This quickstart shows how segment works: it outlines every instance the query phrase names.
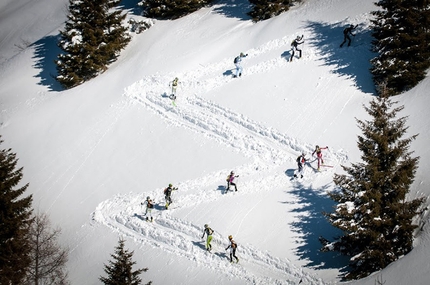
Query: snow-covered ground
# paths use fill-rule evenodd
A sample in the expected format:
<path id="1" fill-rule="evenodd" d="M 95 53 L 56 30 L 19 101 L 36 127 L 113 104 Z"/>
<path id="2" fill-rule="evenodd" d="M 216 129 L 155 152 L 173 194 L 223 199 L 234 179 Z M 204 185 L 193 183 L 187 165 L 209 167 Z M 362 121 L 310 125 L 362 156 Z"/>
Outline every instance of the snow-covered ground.
<path id="1" fill-rule="evenodd" d="M 0 94 L 2 148 L 12 147 L 24 169 L 24 183 L 31 183 L 28 192 L 33 194 L 35 208 L 48 213 L 54 223 L 63 227 L 62 243 L 70 248 L 68 268 L 71 284 L 100 284 L 98 277 L 103 275 L 103 264 L 108 262 L 119 237 L 124 237 L 128 248 L 133 250 L 137 266 L 150 268 L 141 278 L 154 284 L 297 284 L 302 278 L 302 284 L 339 284 L 339 275 L 348 260 L 334 253 L 320 253 L 319 235 L 330 238 L 339 234 L 320 213 L 332 210 L 333 202 L 325 194 L 333 189 L 332 174 L 341 172 L 340 165 L 358 161 L 361 155 L 356 146 L 358 130 L 355 118 L 367 119 L 363 106 L 374 97 L 369 61 L 374 55 L 370 52 L 370 11 L 376 9 L 372 1 L 332 0 L 308 0 L 276 18 L 255 24 L 244 14 L 250 9 L 246 1 L 221 0 L 215 5 L 174 21 L 155 21 L 154 26 L 140 35 L 132 34 L 133 40 L 104 74 L 78 87 L 65 91 L 51 78 L 56 69 L 53 61 L 59 52 L 56 42 L 66 16 L 67 0 L 5 0 L 0 3 Z M 427 77 L 419 86 L 396 98 L 405 108 L 401 115 L 409 116 L 410 134 L 420 134 L 411 148 L 421 160 L 410 198 L 428 196 L 430 154 L 427 145 L 429 138 L 428 94 L 430 82 Z M 377 277 L 391 284 L 428 284 L 429 227 L 426 223 L 417 234 L 415 249 L 409 254 L 380 272 L 351 284 L 374 284 Z M 293 180 L 297 156 L 304 151 L 310 159 L 315 144 L 330 147 L 324 154 L 327 167 L 317 173 L 314 159 L 306 166 L 304 179 Z M 339 49 L 343 27 L 351 23 L 359 25 L 351 47 Z M 304 34 L 303 58 L 288 62 L 291 40 Z M 144 222 L 141 202 L 149 195 L 156 201 L 153 223 Z M 239 264 L 229 264 L 226 249 L 229 234 L 238 242 Z M 206 222 L 214 229 L 213 253 L 206 253 L 201 235 Z M 232 79 L 233 59 L 241 52 L 249 54 L 243 61 L 244 73 L 241 79 Z M 174 202 L 168 211 L 163 210 L 164 201 L 163 190 L 170 182 L 180 189 L 172 194 Z M 238 174 L 238 191 L 225 193 L 225 178 L 232 169 Z M 168 98 L 170 91 L 169 82 L 179 77 L 176 105 Z M 123 1 L 131 17 L 140 20 L 133 7 L 138 1 Z"/>

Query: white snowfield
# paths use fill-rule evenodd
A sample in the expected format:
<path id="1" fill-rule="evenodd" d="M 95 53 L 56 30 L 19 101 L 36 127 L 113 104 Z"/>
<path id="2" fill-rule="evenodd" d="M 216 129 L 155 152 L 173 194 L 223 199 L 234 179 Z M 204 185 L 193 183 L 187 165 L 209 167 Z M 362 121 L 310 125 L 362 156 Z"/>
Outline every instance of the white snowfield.
<path id="1" fill-rule="evenodd" d="M 359 162 L 361 154 L 356 145 L 358 130 L 356 120 L 369 118 L 363 108 L 374 96 L 368 60 L 374 56 L 369 50 L 371 40 L 369 27 L 374 1 L 330 0 L 307 0 L 278 17 L 254 24 L 245 13 L 250 9 L 246 1 L 223 1 L 175 21 L 155 21 L 150 29 L 140 34 L 132 34 L 132 41 L 108 70 L 96 78 L 71 90 L 59 91 L 49 74 L 54 73 L 55 67 L 48 56 L 55 51 L 47 42 L 56 37 L 63 24 L 67 0 L 6 0 L 0 4 L 0 98 L 3 147 L 12 147 L 24 169 L 24 182 L 29 183 L 35 207 L 48 213 L 53 221 L 63 229 L 62 243 L 70 248 L 68 268 L 72 285 L 100 284 L 99 278 L 120 237 L 126 239 L 126 247 L 133 250 L 136 267 L 150 269 L 141 275 L 144 282 L 167 285 L 221 284 L 226 285 L 259 284 L 338 284 L 348 260 L 335 253 L 320 253 L 319 235 L 331 240 L 341 233 L 328 223 L 322 213 L 332 211 L 334 205 L 326 193 L 334 189 L 333 174 L 342 172 L 341 166 Z M 410 149 L 422 158 L 409 198 L 428 196 L 430 154 L 427 149 L 430 138 L 428 108 L 430 82 L 427 77 L 419 86 L 396 98 L 406 109 L 401 115 L 409 115 L 410 135 L 421 133 Z M 376 279 L 395 285 L 427 285 L 429 235 L 427 211 L 422 217 L 422 231 L 417 231 L 414 251 L 372 276 L 347 284 L 374 285 Z M 352 46 L 340 49 L 343 26 L 358 24 Z M 291 40 L 304 34 L 303 56 L 289 61 Z M 211 254 L 204 249 L 203 224 L 209 224 L 214 231 Z M 241 78 L 234 78 L 233 58 L 241 52 L 248 55 L 241 61 L 244 70 Z M 228 235 L 237 242 L 239 263 L 229 263 Z M 166 211 L 163 190 L 170 182 L 179 189 L 172 193 L 173 204 Z M 146 222 L 144 201 L 148 195 L 154 200 L 153 222 Z M 294 178 L 297 168 L 296 158 L 302 153 L 308 158 L 302 178 Z M 311 155 L 317 145 L 330 148 L 323 150 L 324 165 L 318 172 L 316 157 Z M 226 193 L 226 177 L 233 169 L 236 175 L 237 193 L 233 187 Z M 171 80 L 179 78 L 176 101 L 169 100 Z M 131 16 L 139 21 L 141 16 L 133 14 L 133 1 L 123 1 Z M 37 42 L 26 47 L 25 42 Z"/>
<path id="2" fill-rule="evenodd" d="M 174 75 L 156 75 L 146 77 L 126 89 L 125 95 L 158 115 L 169 123 L 179 127 L 191 130 L 199 135 L 207 137 L 234 149 L 252 160 L 249 164 L 242 165 L 235 171 L 248 179 L 239 182 L 241 191 L 234 192 L 233 186 L 227 194 L 222 186 L 217 190 L 214 186 L 225 180 L 228 170 L 224 169 L 190 181 L 183 181 L 178 184 L 179 190 L 173 193 L 175 203 L 168 211 L 164 210 L 163 188 L 141 194 L 118 195 L 111 199 L 100 204 L 94 214 L 94 220 L 106 225 L 125 236 L 129 236 L 137 242 L 162 249 L 167 253 L 185 257 L 192 260 L 199 266 L 205 266 L 221 274 L 245 280 L 250 284 L 290 284 L 301 279 L 306 284 L 323 284 L 323 282 L 300 271 L 287 259 L 276 257 L 251 245 L 243 245 L 239 246 L 240 258 L 240 265 L 228 270 L 231 266 L 226 260 L 228 254 L 223 250 L 227 245 L 227 233 L 214 233 L 215 249 L 213 254 L 205 252 L 204 245 L 201 241 L 202 227 L 174 216 L 176 205 L 183 211 L 201 204 L 207 204 L 217 200 L 228 199 L 233 195 L 241 200 L 243 195 L 245 199 L 252 198 L 255 192 L 269 192 L 273 188 L 280 188 L 284 185 L 293 183 L 285 173 L 261 177 L 257 175 L 263 171 L 270 173 L 288 163 L 295 162 L 298 153 L 307 153 L 310 159 L 313 148 L 270 127 L 265 126 L 242 115 L 203 98 L 201 95 L 234 80 L 231 75 L 221 76 L 222 71 L 232 66 L 228 59 L 219 63 L 178 75 L 181 80 L 181 89 L 185 90 L 179 97 L 175 106 L 169 98 L 166 89 Z M 247 76 L 288 64 L 284 58 L 279 58 L 247 67 Z M 143 214 L 145 210 L 140 204 L 147 195 L 159 202 L 152 215 L 156 218 L 153 223 L 146 222 Z M 317 172 L 315 159 L 305 167 L 305 178 L 299 180 L 308 182 L 322 175 L 333 174 L 323 168 L 321 172 Z M 327 151 L 325 161 L 336 165 L 346 162 L 346 154 Z M 269 52 L 275 49 L 286 49 L 286 40 L 282 39 L 276 45 L 272 42 L 256 50 L 261 55 L 264 51 Z M 255 50 L 249 50 L 249 54 L 256 54 Z"/>
<path id="3" fill-rule="evenodd" d="M 323 168 L 317 172 L 316 160 L 311 157 L 314 147 L 273 128 L 252 120 L 243 115 L 204 98 L 206 93 L 226 85 L 237 79 L 232 77 L 233 72 L 222 73 L 231 68 L 231 57 L 217 63 L 213 63 L 182 73 L 147 76 L 127 88 L 124 95 L 145 107 L 142 111 L 149 110 L 158 115 L 169 124 L 189 130 L 232 148 L 250 159 L 250 163 L 237 167 L 236 172 L 246 179 L 240 181 L 239 191 L 235 193 L 233 188 L 225 195 L 225 189 L 218 184 L 224 182 L 229 170 L 223 169 L 192 180 L 179 182 L 178 186 L 180 190 L 173 193 L 175 203 L 168 211 L 164 210 L 163 188 L 141 194 L 118 195 L 100 204 L 94 214 L 94 220 L 142 244 L 160 248 L 167 253 L 193 260 L 199 266 L 205 266 L 221 274 L 245 280 L 247 284 L 291 284 L 302 279 L 303 284 L 325 284 L 321 280 L 303 272 L 287 259 L 277 257 L 252 245 L 243 245 L 239 246 L 240 265 L 230 269 L 231 265 L 226 260 L 228 254 L 222 249 L 226 247 L 228 233 L 214 233 L 215 249 L 213 255 L 205 252 L 204 245 L 199 238 L 203 226 L 194 224 L 189 221 L 175 217 L 175 204 L 184 212 L 201 204 L 209 204 L 218 200 L 228 200 L 232 194 L 239 199 L 252 199 L 256 192 L 267 192 L 269 196 L 272 189 L 281 188 L 285 185 L 299 183 L 291 180 L 292 170 L 288 176 L 280 170 L 286 164 L 294 164 L 298 153 L 305 153 L 311 162 L 306 164 L 304 173 L 305 177 L 299 181 L 309 183 L 320 176 L 331 176 L 335 168 Z M 246 51 L 246 71 L 243 78 L 287 66 L 290 62 L 278 55 L 290 46 L 290 36 L 277 40 L 271 41 L 257 48 Z M 145 221 L 144 210 L 139 204 L 147 195 L 159 202 L 153 213 L 155 219 L 152 224 Z M 341 151 L 336 153 L 329 150 L 324 155 L 325 163 L 333 167 L 347 162 L 347 155 Z M 180 91 L 175 104 L 167 97 L 171 94 L 166 87 L 175 75 L 180 78 Z M 309 61 L 317 51 L 315 47 L 309 47 L 302 61 Z M 262 171 L 275 174 L 260 176 Z M 273 57 L 268 60 L 259 60 L 260 57 Z"/>

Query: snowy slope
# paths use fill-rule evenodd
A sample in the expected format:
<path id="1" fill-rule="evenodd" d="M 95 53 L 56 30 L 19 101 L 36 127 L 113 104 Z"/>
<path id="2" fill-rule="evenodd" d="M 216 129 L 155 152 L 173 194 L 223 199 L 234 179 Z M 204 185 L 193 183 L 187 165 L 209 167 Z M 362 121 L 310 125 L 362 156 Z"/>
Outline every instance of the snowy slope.
<path id="1" fill-rule="evenodd" d="M 331 284 L 339 282 L 337 276 L 348 260 L 333 253 L 319 253 L 318 236 L 333 237 L 338 232 L 326 222 L 321 211 L 330 211 L 333 204 L 326 194 L 334 187 L 331 178 L 334 172 L 341 172 L 340 165 L 358 161 L 361 156 L 356 147 L 358 129 L 354 118 L 366 119 L 362 106 L 374 97 L 368 61 L 373 55 L 368 51 L 370 39 L 369 25 L 370 11 L 376 8 L 371 1 L 329 0 L 309 0 L 276 18 L 255 24 L 246 17 L 247 1 L 221 1 L 216 5 L 175 21 L 157 21 L 149 30 L 136 36 L 109 70 L 93 80 L 71 90 L 63 91 L 51 77 L 56 70 L 52 61 L 58 51 L 54 43 L 65 17 L 64 8 L 68 1 L 45 0 L 35 3 L 23 0 L 1 2 L 0 64 L 1 132 L 5 147 L 12 147 L 24 169 L 24 182 L 30 182 L 29 192 L 33 194 L 35 207 L 50 214 L 52 220 L 63 228 L 62 242 L 70 248 L 69 272 L 72 284 L 99 284 L 98 277 L 103 274 L 103 264 L 108 261 L 119 236 L 127 238 L 126 246 L 135 251 L 134 257 L 139 267 L 150 267 L 142 278 L 158 284 L 296 284 L 301 278 L 304 284 Z M 429 82 L 427 78 L 419 86 L 397 98 L 405 107 L 404 115 L 409 115 L 410 134 L 421 133 L 412 148 L 421 159 L 411 198 L 429 194 L 427 173 L 430 154 L 425 145 L 429 140 L 428 96 Z M 423 274 L 430 270 L 427 261 L 429 230 L 427 224 L 417 237 L 415 250 L 383 271 L 382 275 L 387 284 L 428 284 Z M 316 143 L 330 148 L 325 154 L 326 163 L 333 166 L 316 173 L 316 162 L 312 161 L 305 169 L 305 177 L 298 181 L 292 179 L 298 154 L 305 151 L 309 158 Z M 349 23 L 359 24 L 357 37 L 350 48 L 339 49 L 343 27 Z M 288 62 L 290 43 L 298 35 L 304 34 L 303 58 Z M 144 210 L 139 203 L 148 195 L 155 199 L 154 224 L 141 220 Z M 201 236 L 206 222 L 215 230 L 213 255 L 205 252 Z M 239 265 L 230 265 L 225 249 L 230 233 L 238 243 Z M 239 79 L 232 79 L 233 58 L 241 52 L 249 54 L 243 61 L 244 75 Z M 164 199 L 162 191 L 171 182 L 180 189 L 173 194 L 172 210 L 163 210 Z M 225 193 L 225 178 L 232 169 L 240 176 L 237 182 L 240 191 Z M 177 76 L 180 80 L 175 107 L 168 98 L 170 81 Z M 34 43 L 20 52 L 13 48 L 23 37 Z M 374 284 L 375 275 L 351 284 Z M 133 7 L 133 1 L 124 1 L 125 7 Z M 130 10 L 130 17 L 141 18 Z"/>

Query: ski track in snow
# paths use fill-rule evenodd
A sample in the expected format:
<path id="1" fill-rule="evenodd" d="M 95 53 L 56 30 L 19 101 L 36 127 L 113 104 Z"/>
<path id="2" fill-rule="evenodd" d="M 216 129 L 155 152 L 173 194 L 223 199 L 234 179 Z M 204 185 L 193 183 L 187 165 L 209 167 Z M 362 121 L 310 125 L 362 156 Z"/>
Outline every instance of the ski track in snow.
<path id="1" fill-rule="evenodd" d="M 252 163 L 238 167 L 237 173 L 248 178 L 241 182 L 241 186 L 246 192 L 235 192 L 234 195 L 251 195 L 256 192 L 265 191 L 291 183 L 285 173 L 258 176 L 258 172 L 279 168 L 287 162 L 295 164 L 295 159 L 300 152 L 312 153 L 313 149 L 311 145 L 302 142 L 270 127 L 265 126 L 242 115 L 203 98 L 201 95 L 227 84 L 233 80 L 231 75 L 221 75 L 224 71 L 232 68 L 231 57 L 218 62 L 190 71 L 179 74 L 154 75 L 145 77 L 127 88 L 124 95 L 160 116 L 170 124 L 191 130 L 234 149 L 248 157 L 253 159 Z M 201 227 L 173 216 L 176 205 L 192 205 L 186 207 L 194 207 L 198 204 L 225 198 L 219 191 L 214 191 L 213 186 L 225 181 L 228 171 L 224 169 L 196 179 L 182 182 L 177 185 L 181 190 L 174 203 L 169 211 L 156 211 L 154 223 L 145 222 L 137 213 L 143 213 L 144 209 L 139 205 L 143 198 L 141 194 L 119 195 L 98 205 L 93 215 L 94 220 L 109 227 L 113 230 L 133 238 L 136 242 L 160 248 L 169 253 L 194 261 L 199 265 L 210 268 L 222 274 L 245 280 L 251 284 L 296 284 L 301 278 L 305 284 L 323 284 L 323 282 L 303 272 L 286 259 L 280 259 L 265 251 L 260 250 L 249 245 L 240 245 L 240 263 L 233 267 L 227 260 L 227 253 L 220 253 L 216 250 L 224 249 L 228 244 L 220 244 L 219 240 L 226 240 L 218 233 L 214 233 L 214 254 L 207 253 L 200 238 L 202 231 Z M 247 63 L 245 76 L 265 72 L 291 64 L 279 55 L 281 50 L 289 49 L 290 36 L 277 40 L 271 41 L 259 47 L 248 51 Z M 169 82 L 176 76 L 181 77 L 181 94 L 177 106 L 173 105 L 166 92 Z M 327 168 L 317 174 L 309 163 L 305 168 L 304 182 L 309 182 L 321 176 L 332 174 L 334 168 Z M 346 161 L 348 157 L 342 152 L 334 153 L 328 150 L 325 154 L 325 159 L 335 166 Z M 163 201 L 162 189 L 157 189 L 148 194 L 157 201 Z M 316 49 L 308 46 L 309 52 L 300 60 L 308 60 L 315 57 Z M 270 60 L 258 61 L 259 57 L 277 51 Z M 258 276 L 252 272 L 259 272 Z"/>
<path id="2" fill-rule="evenodd" d="M 141 199 L 134 194 L 125 195 L 119 195 L 112 199 L 102 203 L 97 207 L 93 219 L 110 227 L 114 230 L 133 239 L 138 243 L 164 249 L 166 253 L 182 257 L 195 262 L 199 266 L 204 266 L 232 278 L 239 278 L 245 280 L 250 284 L 290 284 L 301 279 L 307 284 L 323 284 L 322 282 L 302 272 L 288 261 L 273 256 L 268 252 L 259 250 L 247 244 L 239 245 L 240 257 L 239 264 L 229 264 L 228 259 L 228 252 L 223 250 L 229 245 L 218 241 L 226 239 L 216 232 L 212 243 L 213 253 L 205 252 L 204 243 L 201 238 L 202 228 L 186 221 L 173 217 L 170 211 L 164 211 L 152 222 L 146 222 L 142 216 L 135 213 L 143 213 L 139 203 Z M 255 272 L 259 273 L 258 277 Z"/>

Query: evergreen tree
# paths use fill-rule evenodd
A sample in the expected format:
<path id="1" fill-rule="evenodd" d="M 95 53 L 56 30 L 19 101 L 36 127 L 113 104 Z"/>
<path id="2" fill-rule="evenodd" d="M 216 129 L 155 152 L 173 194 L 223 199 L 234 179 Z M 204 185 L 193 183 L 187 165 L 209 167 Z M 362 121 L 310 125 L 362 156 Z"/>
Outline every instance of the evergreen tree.
<path id="1" fill-rule="evenodd" d="M 198 10 L 210 4 L 214 0 L 144 0 L 139 3 L 144 9 L 144 15 L 150 18 L 163 19 L 176 19 L 185 16 Z"/>
<path id="2" fill-rule="evenodd" d="M 30 263 L 30 259 L 28 254 L 29 248 L 28 234 L 31 221 L 32 206 L 32 196 L 30 195 L 24 198 L 21 198 L 28 186 L 28 184 L 18 187 L 22 178 L 22 168 L 17 169 L 17 161 L 16 154 L 11 152 L 11 148 L 6 150 L 0 150 L 0 284 L 20 284 L 25 276 L 27 270 Z M 0 144 L 3 142 L 0 138 Z"/>
<path id="3" fill-rule="evenodd" d="M 121 25 L 126 16 L 119 10 L 113 9 L 121 0 L 69 0 L 69 13 L 64 32 L 60 30 L 61 38 L 59 46 L 65 53 L 59 55 L 56 62 L 58 74 L 57 79 L 65 88 L 71 88 L 91 79 L 107 69 L 107 65 L 116 60 L 120 52 L 129 42 L 130 38 L 126 32 L 126 28 Z"/>
<path id="4" fill-rule="evenodd" d="M 375 4 L 381 8 L 372 14 L 376 17 L 373 21 L 373 50 L 378 53 L 377 57 L 371 60 L 372 66 L 371 71 L 373 75 L 373 79 L 376 85 L 386 84 L 389 96 L 395 95 L 405 91 L 417 85 L 426 75 L 426 71 L 430 66 L 430 5 L 428 0 L 381 0 Z"/>
<path id="5" fill-rule="evenodd" d="M 137 262 L 132 261 L 133 252 L 129 252 L 128 250 L 124 249 L 124 245 L 125 241 L 120 238 L 118 246 L 115 249 L 115 253 L 110 255 L 114 261 L 109 261 L 109 265 L 105 265 L 105 269 L 104 270 L 108 277 L 99 277 L 103 284 L 110 285 L 136 285 L 141 284 L 141 280 L 139 276 L 142 272 L 146 272 L 148 269 L 146 268 L 133 271 L 132 268 Z M 149 281 L 148 285 L 152 283 Z"/>
<path id="6" fill-rule="evenodd" d="M 343 231 L 344 235 L 334 242 L 325 244 L 322 250 L 329 251 L 338 251 L 351 257 L 350 262 L 351 271 L 346 275 L 344 279 L 355 279 L 364 277 L 375 271 L 380 270 L 407 253 L 412 249 L 413 231 L 417 226 L 413 224 L 413 218 L 417 215 L 423 199 L 406 200 L 409 188 L 413 181 L 418 163 L 418 157 L 411 157 L 412 153 L 408 151 L 410 143 L 415 139 L 417 135 L 405 139 L 401 138 L 407 132 L 406 117 L 396 118 L 397 114 L 403 107 L 392 107 L 396 102 L 390 101 L 386 95 L 373 100 L 365 110 L 372 117 L 371 121 L 356 120 L 364 135 L 358 137 L 358 147 L 362 154 L 361 158 L 363 162 L 354 164 L 350 167 L 342 166 L 348 175 L 334 175 L 334 181 L 341 191 L 330 193 L 331 198 L 338 203 L 334 212 L 325 214 L 333 225 Z"/>
<path id="7" fill-rule="evenodd" d="M 291 4 L 294 0 L 249 0 L 250 3 L 253 4 L 253 9 L 248 13 L 252 18 L 254 22 L 256 22 L 274 17 L 286 11 L 288 11 Z"/>

